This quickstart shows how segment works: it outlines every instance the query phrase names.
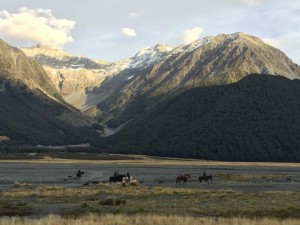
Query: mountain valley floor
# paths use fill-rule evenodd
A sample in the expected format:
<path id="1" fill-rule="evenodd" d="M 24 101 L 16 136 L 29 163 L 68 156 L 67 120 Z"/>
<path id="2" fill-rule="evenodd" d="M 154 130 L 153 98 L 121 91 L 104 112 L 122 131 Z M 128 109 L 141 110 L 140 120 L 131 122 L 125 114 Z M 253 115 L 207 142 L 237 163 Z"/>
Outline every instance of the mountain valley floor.
<path id="1" fill-rule="evenodd" d="M 299 224 L 300 220 L 300 163 L 254 163 L 220 162 L 193 160 L 187 160 L 141 156 L 111 155 L 111 159 L 103 160 L 92 160 L 62 159 L 46 156 L 39 160 L 33 159 L 20 159 L 1 160 L 0 167 L 2 174 L 0 178 L 0 224 L 38 224 L 47 221 L 51 224 L 74 224 L 75 220 L 82 224 L 96 224 L 96 221 L 103 221 L 103 224 L 167 224 L 175 218 L 183 224 L 187 223 L 193 224 Z M 108 178 L 113 175 L 114 170 L 124 174 L 128 172 L 137 179 L 129 182 L 109 183 Z M 191 179 L 185 184 L 176 184 L 176 177 L 183 172 L 191 174 Z M 212 174 L 213 178 L 209 184 L 199 182 L 198 178 L 205 170 L 207 174 Z M 77 180 L 70 177 L 75 175 L 78 169 L 85 171 L 81 178 Z M 147 217 L 150 223 L 144 222 Z"/>

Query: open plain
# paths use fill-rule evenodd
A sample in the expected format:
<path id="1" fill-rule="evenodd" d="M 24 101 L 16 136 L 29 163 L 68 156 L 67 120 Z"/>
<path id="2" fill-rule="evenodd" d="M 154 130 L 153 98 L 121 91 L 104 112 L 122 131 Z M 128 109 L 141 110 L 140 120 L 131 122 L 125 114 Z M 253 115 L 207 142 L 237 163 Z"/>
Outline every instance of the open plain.
<path id="1" fill-rule="evenodd" d="M 50 156 L 43 156 L 38 159 L 23 158 L 19 156 L 12 159 L 2 159 L 0 165 L 2 173 L 0 180 L 0 214 L 2 218 L 0 224 L 33 224 L 46 220 L 51 224 L 57 224 L 58 219 L 65 224 L 72 224 L 72 218 L 86 218 L 82 221 L 92 220 L 87 224 L 91 224 L 99 218 L 114 218 L 102 224 L 148 224 L 144 222 L 145 218 L 157 224 L 167 224 L 159 221 L 169 221 L 171 216 L 177 215 L 179 221 L 190 221 L 190 224 L 242 224 L 241 219 L 250 224 L 299 224 L 300 212 L 300 165 L 296 163 L 250 163 L 220 162 L 163 158 L 155 158 L 143 156 L 100 155 L 92 160 L 80 160 L 74 156 L 69 159 Z M 125 174 L 129 172 L 135 179 L 129 182 L 109 183 L 108 179 L 115 171 Z M 176 177 L 183 172 L 191 174 L 191 179 L 185 184 L 176 184 Z M 208 174 L 212 174 L 213 178 L 209 184 L 199 182 L 198 177 L 202 175 L 204 171 Z M 78 169 L 85 172 L 80 179 L 73 179 Z M 119 215 L 124 216 L 124 222 L 120 221 Z"/>

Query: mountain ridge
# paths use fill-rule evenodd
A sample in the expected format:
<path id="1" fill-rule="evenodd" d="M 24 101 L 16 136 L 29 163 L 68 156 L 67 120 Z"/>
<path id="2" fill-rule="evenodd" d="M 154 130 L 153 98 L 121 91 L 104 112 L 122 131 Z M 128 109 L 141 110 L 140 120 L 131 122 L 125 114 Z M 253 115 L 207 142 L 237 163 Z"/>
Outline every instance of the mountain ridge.
<path id="1" fill-rule="evenodd" d="M 101 60 L 93 60 L 83 57 L 74 56 L 61 50 L 40 46 L 20 49 L 24 52 L 32 59 L 41 64 L 44 68 L 57 89 L 67 102 L 80 109 L 85 109 L 85 101 L 87 97 L 87 92 L 95 88 L 97 88 L 108 78 L 112 78 L 119 75 L 123 70 L 130 69 L 144 69 L 160 61 L 165 56 L 167 52 L 171 50 L 171 47 L 164 45 L 157 45 L 154 47 L 148 47 L 140 50 L 137 54 L 130 58 L 126 58 L 115 62 L 109 62 Z M 120 78 L 121 82 L 132 79 L 135 76 L 129 75 L 125 77 L 121 75 Z"/>
<path id="2" fill-rule="evenodd" d="M 281 51 L 265 43 L 259 38 L 242 33 L 235 33 L 231 34 L 222 34 L 215 36 L 209 36 L 187 45 L 178 46 L 174 48 L 164 45 L 159 45 L 142 49 L 134 56 L 107 65 L 99 71 L 83 70 L 57 70 L 49 69 L 50 77 L 62 94 L 65 100 L 90 116 L 103 122 L 111 121 L 117 125 L 130 120 L 139 113 L 134 112 L 137 108 L 141 108 L 140 113 L 152 107 L 167 98 L 172 97 L 181 92 L 195 87 L 208 85 L 233 83 L 252 73 L 263 73 L 277 75 L 283 75 L 291 79 L 299 78 L 300 67 L 294 63 Z M 116 123 L 112 121 L 121 121 Z M 48 71 L 48 67 L 44 68 Z"/>
<path id="3" fill-rule="evenodd" d="M 21 50 L 15 48 L 0 40 L 0 102 L 1 106 L 0 113 L 0 136 L 5 136 L 9 138 L 8 144 L 24 144 L 28 145 L 51 144 L 80 143 L 90 141 L 99 135 L 92 129 L 93 123 L 80 114 L 78 110 L 69 105 L 64 101 L 41 65 L 28 58 Z"/>
<path id="4" fill-rule="evenodd" d="M 236 83 L 230 84 L 193 88 L 170 99 L 161 103 L 156 107 L 148 111 L 114 135 L 106 139 L 109 151 L 129 154 L 141 154 L 176 157 L 196 158 L 214 160 L 245 161 L 299 161 L 300 157 L 299 149 L 300 143 L 298 137 L 300 130 L 300 119 L 299 115 L 300 105 L 300 80 L 290 80 L 282 76 L 260 75 L 249 75 Z"/>
<path id="5" fill-rule="evenodd" d="M 219 35 L 215 37 L 210 37 L 192 44 L 192 48 L 187 47 L 182 51 L 177 51 L 176 54 L 170 54 L 166 59 L 150 68 L 149 71 L 142 71 L 129 82 L 125 84 L 110 97 L 98 105 L 99 109 L 110 114 L 121 115 L 124 111 L 128 112 L 127 120 L 134 116 L 134 108 L 140 107 L 151 108 L 154 103 L 164 99 L 175 95 L 179 92 L 187 90 L 190 88 L 215 84 L 224 84 L 236 82 L 251 73 L 266 73 L 276 75 L 283 75 L 292 79 L 299 78 L 300 71 L 300 67 L 292 62 L 284 53 L 266 44 L 257 38 L 239 33 L 229 35 Z M 144 106 L 139 105 L 141 101 Z M 131 106 L 133 110 L 129 110 Z"/>
<path id="6" fill-rule="evenodd" d="M 13 84 L 17 85 L 19 84 L 23 84 L 27 86 L 33 90 L 38 89 L 48 95 L 55 99 L 56 99 L 55 95 L 57 91 L 42 67 L 31 60 L 29 60 L 23 52 L 14 47 L 10 46 L 6 43 L 0 39 L 0 51 L 1 59 L 0 57 L 1 68 L 0 77 L 3 81 L 8 80 Z"/>
<path id="7" fill-rule="evenodd" d="M 80 79 L 73 77 L 78 82 L 75 88 L 79 94 L 85 93 L 86 100 L 79 104 L 87 104 L 86 114 L 98 119 L 118 129 L 112 130 L 106 129 L 80 115 L 79 111 L 67 107 L 60 95 L 66 87 L 58 83 L 54 85 L 42 67 L 31 60 L 22 52 L 0 41 L 0 113 L 0 137 L 7 137 L 0 147 L 7 143 L 37 145 L 56 145 L 92 143 L 104 151 L 112 152 L 209 159 L 218 160 L 255 161 L 296 161 L 300 159 L 298 148 L 300 144 L 297 138 L 300 132 L 299 127 L 300 94 L 299 66 L 291 61 L 284 53 L 266 44 L 259 39 L 245 34 L 237 33 L 229 35 L 220 35 L 203 39 L 188 45 L 175 48 L 160 46 L 144 49 L 134 56 L 139 65 L 152 60 L 156 63 L 138 67 L 130 67 L 133 58 L 124 60 L 117 64 L 110 64 L 91 74 L 91 83 L 89 87 L 85 82 L 80 88 Z M 62 71 L 76 71 L 85 78 L 92 69 L 49 69 L 62 80 L 67 79 Z M 103 75 L 98 86 L 93 86 L 93 76 L 99 75 L 99 70 L 108 70 L 112 73 Z M 100 140 L 100 133 L 105 135 L 105 131 L 114 135 Z M 258 71 L 257 75 L 248 75 L 252 71 Z M 274 73 L 266 76 L 264 71 Z M 285 77 L 279 74 L 285 72 Z M 71 72 L 70 77 L 75 75 Z M 154 51 L 165 51 L 160 53 Z"/>

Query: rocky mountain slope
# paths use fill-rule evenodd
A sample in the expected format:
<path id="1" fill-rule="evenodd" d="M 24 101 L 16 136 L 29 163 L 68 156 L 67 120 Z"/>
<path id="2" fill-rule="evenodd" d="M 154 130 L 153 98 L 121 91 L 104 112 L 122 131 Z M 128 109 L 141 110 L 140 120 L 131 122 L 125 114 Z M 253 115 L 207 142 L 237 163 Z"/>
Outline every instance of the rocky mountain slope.
<path id="1" fill-rule="evenodd" d="M 154 47 L 143 49 L 133 57 L 114 63 L 102 63 L 92 69 L 85 66 L 76 69 L 65 66 L 56 66 L 56 60 L 69 61 L 73 56 L 63 53 L 48 62 L 44 60 L 40 61 L 44 66 L 66 101 L 80 109 L 90 116 L 105 122 L 110 121 L 110 125 L 117 126 L 126 122 L 150 109 L 160 102 L 190 88 L 215 84 L 222 84 L 233 83 L 252 73 L 265 73 L 275 75 L 282 75 L 291 79 L 299 78 L 300 67 L 292 62 L 286 55 L 279 50 L 265 43 L 258 38 L 242 33 L 223 34 L 198 40 L 191 44 L 174 48 L 168 46 L 158 45 Z M 39 52 L 34 48 L 24 52 L 37 61 L 45 55 L 52 55 L 44 51 Z"/>
<path id="2" fill-rule="evenodd" d="M 22 48 L 25 54 L 43 66 L 50 78 L 66 101 L 72 105 L 82 110 L 84 110 L 101 102 L 103 93 L 107 96 L 106 91 L 111 92 L 124 82 L 133 78 L 135 73 L 125 75 L 121 72 L 127 69 L 132 70 L 142 70 L 159 62 L 163 59 L 172 48 L 168 46 L 158 45 L 153 48 L 149 47 L 142 49 L 133 57 L 124 59 L 114 63 L 98 60 L 92 60 L 88 58 L 74 56 L 61 50 L 49 48 L 38 45 L 39 46 L 28 48 Z M 99 94 L 98 91 L 92 91 L 102 86 L 102 83 L 108 80 L 115 85 L 109 85 L 109 91 L 102 87 Z"/>
<path id="3" fill-rule="evenodd" d="M 2 82 L 2 93 L 5 92 L 5 83 L 8 82 L 13 86 L 24 85 L 32 90 L 37 90 L 47 95 L 52 98 L 56 99 L 55 94 L 57 91 L 56 89 L 42 67 L 28 58 L 25 54 L 16 48 L 14 48 L 5 43 L 4 41 L 0 40 L 0 78 Z"/>
<path id="4" fill-rule="evenodd" d="M 88 142 L 94 138 L 98 137 L 97 133 L 91 128 L 93 123 L 86 119 L 76 110 L 65 103 L 42 66 L 27 57 L 23 52 L 16 48 L 12 47 L 0 40 L 0 132 L 0 136 L 5 136 L 9 138 L 11 143 L 32 145 L 41 144 L 48 144 L 83 143 Z"/>
<path id="5" fill-rule="evenodd" d="M 26 55 L 43 66 L 49 76 L 51 80 L 55 85 L 60 94 L 65 98 L 65 100 L 75 107 L 80 108 L 82 100 L 84 103 L 85 90 L 91 89 L 100 84 L 105 77 L 105 75 L 103 76 L 106 70 L 105 68 L 110 64 L 109 62 L 92 60 L 88 58 L 74 56 L 68 53 L 58 49 L 54 49 L 38 45 L 36 47 L 26 48 L 21 49 Z"/>
<path id="6" fill-rule="evenodd" d="M 21 49 L 27 56 L 31 58 L 35 61 L 42 65 L 46 65 L 54 68 L 61 69 L 78 69 L 82 68 L 87 69 L 100 69 L 105 67 L 109 63 L 105 61 L 98 61 L 83 57 L 74 56 L 69 53 L 63 51 L 59 49 L 46 47 L 45 46 L 37 45 L 37 46 L 29 48 L 23 48 Z"/>
<path id="7" fill-rule="evenodd" d="M 208 37 L 186 46 L 180 46 L 169 52 L 165 59 L 151 67 L 146 71 L 136 71 L 137 75 L 132 79 L 124 84 L 115 92 L 106 99 L 98 104 L 98 109 L 104 112 L 108 117 L 112 115 L 117 119 L 118 115 L 121 119 L 113 125 L 117 125 L 129 120 L 151 108 L 161 101 L 164 100 L 190 88 L 215 84 L 222 84 L 233 83 L 252 73 L 265 73 L 275 75 L 282 75 L 291 79 L 299 78 L 300 71 L 300 67 L 292 62 L 286 55 L 277 49 L 266 44 L 258 38 L 241 33 L 226 35 L 220 35 L 213 37 Z M 129 74 L 133 71 L 127 71 Z"/>
<path id="8" fill-rule="evenodd" d="M 259 75 L 250 75 L 234 84 L 194 88 L 179 95 L 161 104 L 138 119 L 124 127 L 121 131 L 107 139 L 107 145 L 109 149 L 125 153 L 129 153 L 178 157 L 185 157 L 218 160 L 249 161 L 293 161 L 298 162 L 300 158 L 299 148 L 300 144 L 299 136 L 300 132 L 300 80 L 290 80 L 281 76 Z"/>

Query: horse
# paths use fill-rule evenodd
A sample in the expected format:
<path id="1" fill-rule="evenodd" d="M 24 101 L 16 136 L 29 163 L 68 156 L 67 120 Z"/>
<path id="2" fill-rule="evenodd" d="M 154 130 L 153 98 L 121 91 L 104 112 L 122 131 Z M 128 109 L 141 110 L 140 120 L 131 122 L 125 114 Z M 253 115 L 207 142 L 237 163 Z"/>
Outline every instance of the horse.
<path id="1" fill-rule="evenodd" d="M 123 178 L 126 178 L 126 175 L 118 175 L 114 176 L 111 176 L 109 179 L 109 181 L 110 183 L 115 182 L 122 182 Z"/>
<path id="2" fill-rule="evenodd" d="M 212 180 L 212 175 L 207 175 L 209 176 L 199 176 L 199 182 L 202 183 L 202 181 L 203 181 L 208 184 L 209 184 L 209 180 Z"/>
<path id="3" fill-rule="evenodd" d="M 185 184 L 186 184 L 189 178 L 190 179 L 191 178 L 190 174 L 186 174 L 178 176 L 177 175 L 176 184 L 179 182 L 180 184 L 182 180 L 184 185 Z"/>
<path id="4" fill-rule="evenodd" d="M 84 175 L 84 172 L 79 170 L 78 171 L 76 175 L 76 179 L 79 180 L 81 177 L 81 175 Z"/>

